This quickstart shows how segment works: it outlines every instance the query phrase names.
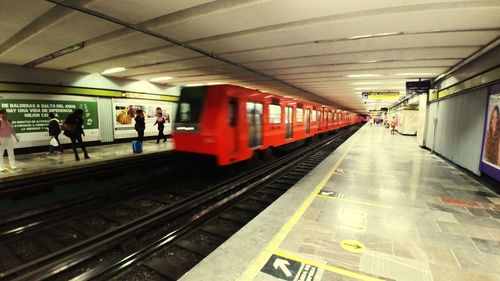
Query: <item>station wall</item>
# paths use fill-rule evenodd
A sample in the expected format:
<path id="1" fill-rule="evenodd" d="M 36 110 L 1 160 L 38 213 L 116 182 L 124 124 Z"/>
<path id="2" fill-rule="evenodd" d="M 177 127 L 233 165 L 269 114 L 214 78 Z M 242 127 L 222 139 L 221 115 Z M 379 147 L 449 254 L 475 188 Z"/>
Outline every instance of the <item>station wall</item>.
<path id="1" fill-rule="evenodd" d="M 456 96 L 431 103 L 429 109 L 429 115 L 427 127 L 426 146 L 437 153 L 445 157 L 455 163 L 471 171 L 476 174 L 480 175 L 479 166 L 481 154 L 485 116 L 485 111 L 488 91 L 486 87 L 468 91 Z"/>
<path id="2" fill-rule="evenodd" d="M 156 118 L 157 108 L 161 108 L 163 115 L 169 117 L 170 121 L 165 127 L 165 134 L 170 134 L 177 103 L 175 102 L 180 94 L 180 87 L 174 87 L 148 82 L 106 77 L 99 74 L 85 74 L 54 70 L 30 68 L 10 65 L 0 64 L 0 107 L 6 108 L 20 138 L 20 142 L 15 148 L 38 147 L 47 146 L 49 141 L 47 128 L 49 112 L 55 112 L 61 123 L 66 117 L 77 108 L 82 108 L 85 112 L 84 119 L 85 141 L 113 142 L 118 139 L 136 137 L 133 118 L 136 110 L 140 108 L 146 112 L 146 127 L 145 136 L 152 136 L 157 134 L 157 129 L 153 125 Z M 68 138 L 61 135 L 60 139 L 64 144 L 69 142 Z"/>

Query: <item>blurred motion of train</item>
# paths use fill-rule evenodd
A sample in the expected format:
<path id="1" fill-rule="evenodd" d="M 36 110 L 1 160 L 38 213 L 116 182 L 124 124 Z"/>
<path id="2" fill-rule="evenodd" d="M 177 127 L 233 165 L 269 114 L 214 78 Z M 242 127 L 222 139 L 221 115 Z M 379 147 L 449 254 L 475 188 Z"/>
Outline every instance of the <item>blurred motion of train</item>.
<path id="1" fill-rule="evenodd" d="M 356 114 L 322 105 L 279 96 L 259 91 L 231 85 L 216 85 L 212 86 L 187 87 L 182 89 L 175 120 L 173 136 L 176 151 L 214 156 L 219 166 L 227 165 L 251 158 L 255 151 L 262 151 L 304 140 L 360 122 L 363 118 Z"/>

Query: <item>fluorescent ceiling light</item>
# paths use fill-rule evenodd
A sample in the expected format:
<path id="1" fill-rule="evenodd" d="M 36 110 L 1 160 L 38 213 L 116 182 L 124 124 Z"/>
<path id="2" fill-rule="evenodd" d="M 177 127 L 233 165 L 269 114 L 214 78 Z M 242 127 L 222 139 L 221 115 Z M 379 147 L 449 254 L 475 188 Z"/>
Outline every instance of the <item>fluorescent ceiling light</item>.
<path id="1" fill-rule="evenodd" d="M 398 73 L 394 75 L 403 76 L 434 76 L 438 74 L 432 73 Z"/>
<path id="2" fill-rule="evenodd" d="M 25 65 L 25 66 L 32 67 L 46 62 L 62 56 L 73 52 L 82 49 L 85 45 L 84 41 L 80 43 L 76 44 L 60 50 L 45 56 L 37 59 L 26 64 Z"/>
<path id="3" fill-rule="evenodd" d="M 353 74 L 351 75 L 347 75 L 346 77 L 354 78 L 361 77 L 378 77 L 383 75 L 377 74 Z"/>
<path id="4" fill-rule="evenodd" d="M 204 85 L 200 83 L 198 84 L 188 84 L 184 86 L 186 87 L 193 87 L 198 86 L 202 86 Z"/>
<path id="5" fill-rule="evenodd" d="M 369 60 L 365 61 L 360 61 L 357 63 L 375 63 L 379 61 L 376 60 Z"/>
<path id="6" fill-rule="evenodd" d="M 100 73 L 103 74 L 108 74 L 115 73 L 119 72 L 124 71 L 128 68 L 124 67 L 117 67 L 113 68 L 107 69 Z"/>
<path id="7" fill-rule="evenodd" d="M 370 38 L 374 36 L 372 35 L 360 35 L 358 36 L 349 37 L 346 39 L 350 40 L 361 39 L 366 38 Z"/>
<path id="8" fill-rule="evenodd" d="M 371 88 L 365 87 L 363 88 L 354 88 L 354 90 L 370 90 L 379 89 L 375 87 L 376 88 Z"/>
<path id="9" fill-rule="evenodd" d="M 152 82 L 156 82 L 169 80 L 173 79 L 173 77 L 167 76 L 163 76 L 161 77 L 156 77 L 149 80 Z"/>
<path id="10" fill-rule="evenodd" d="M 217 85 L 226 84 L 223 82 L 209 82 L 211 83 L 206 83 L 206 85 Z"/>
<path id="11" fill-rule="evenodd" d="M 362 35 L 350 37 L 346 38 L 349 40 L 354 40 L 367 38 L 380 37 L 394 35 L 402 34 L 402 32 L 390 32 L 388 33 L 370 34 L 366 35 Z"/>
<path id="12" fill-rule="evenodd" d="M 357 82 L 351 84 L 353 85 L 371 85 L 380 84 L 384 83 L 379 81 L 376 81 L 372 82 Z"/>

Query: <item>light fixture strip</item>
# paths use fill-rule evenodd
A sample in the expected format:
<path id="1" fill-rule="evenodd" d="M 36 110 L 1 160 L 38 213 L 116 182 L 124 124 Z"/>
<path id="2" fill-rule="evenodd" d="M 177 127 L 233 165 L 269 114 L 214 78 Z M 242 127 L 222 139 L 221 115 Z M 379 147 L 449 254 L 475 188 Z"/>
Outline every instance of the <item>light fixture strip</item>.
<path id="1" fill-rule="evenodd" d="M 67 47 L 50 54 L 37 59 L 25 64 L 24 66 L 31 67 L 38 65 L 62 56 L 76 51 L 81 49 L 85 46 L 85 42 L 80 42 L 80 43 Z"/>

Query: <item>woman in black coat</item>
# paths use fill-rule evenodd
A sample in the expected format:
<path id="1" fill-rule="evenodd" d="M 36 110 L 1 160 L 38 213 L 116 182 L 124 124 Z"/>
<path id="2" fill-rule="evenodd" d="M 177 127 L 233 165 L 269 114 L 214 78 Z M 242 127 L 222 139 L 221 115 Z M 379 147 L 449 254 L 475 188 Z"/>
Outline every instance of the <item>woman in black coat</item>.
<path id="1" fill-rule="evenodd" d="M 77 151 L 76 142 L 78 141 L 79 144 L 84 153 L 85 159 L 90 159 L 88 154 L 84 143 L 82 139 L 82 135 L 85 136 L 83 129 L 83 113 L 84 113 L 82 109 L 77 109 L 71 114 L 67 117 L 63 125 L 64 135 L 70 138 L 72 144 L 72 148 L 74 152 L 76 161 L 80 161 L 80 159 Z"/>
<path id="2" fill-rule="evenodd" d="M 135 124 L 135 130 L 137 131 L 138 135 L 138 140 L 141 144 L 143 142 L 145 127 L 145 119 L 143 110 L 140 109 L 136 111 Z"/>

